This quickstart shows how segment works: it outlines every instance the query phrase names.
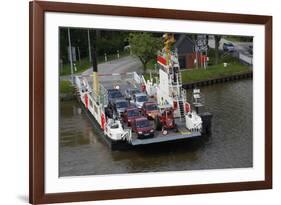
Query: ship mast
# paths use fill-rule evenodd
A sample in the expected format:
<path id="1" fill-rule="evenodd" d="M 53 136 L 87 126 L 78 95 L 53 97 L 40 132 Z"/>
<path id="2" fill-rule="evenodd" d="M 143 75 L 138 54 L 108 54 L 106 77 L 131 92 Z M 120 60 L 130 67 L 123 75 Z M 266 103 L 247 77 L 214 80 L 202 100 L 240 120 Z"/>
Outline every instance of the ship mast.
<path id="1" fill-rule="evenodd" d="M 181 118 L 184 117 L 184 107 L 185 99 L 183 96 L 185 95 L 182 89 L 182 85 L 181 74 L 179 64 L 177 51 L 172 49 L 173 44 L 175 43 L 175 39 L 173 34 L 165 33 L 163 36 L 164 43 L 164 47 L 157 57 L 157 62 L 160 66 L 159 72 L 160 76 L 159 92 L 158 93 L 160 99 L 164 99 L 166 101 L 170 104 L 174 106 L 174 108 L 177 112 L 177 116 Z"/>
<path id="2" fill-rule="evenodd" d="M 164 47 L 166 54 L 166 64 L 169 65 L 170 65 L 171 49 L 171 48 L 175 41 L 174 36 L 175 35 L 166 33 L 163 35 L 164 41 Z"/>

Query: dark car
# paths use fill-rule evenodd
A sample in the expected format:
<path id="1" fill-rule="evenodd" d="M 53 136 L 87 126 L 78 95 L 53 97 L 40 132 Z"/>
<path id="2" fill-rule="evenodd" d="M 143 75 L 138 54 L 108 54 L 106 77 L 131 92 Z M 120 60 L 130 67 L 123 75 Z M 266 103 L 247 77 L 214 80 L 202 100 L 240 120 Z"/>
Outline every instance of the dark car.
<path id="1" fill-rule="evenodd" d="M 226 52 L 233 52 L 235 49 L 234 45 L 232 43 L 228 42 L 229 43 L 224 43 L 223 46 L 223 50 Z"/>
<path id="2" fill-rule="evenodd" d="M 134 107 L 129 107 L 131 108 L 126 109 L 122 117 L 123 118 L 123 122 L 128 124 L 128 126 L 131 126 L 131 124 L 136 118 L 141 117 L 141 113 L 140 113 L 138 108 Z"/>
<path id="3" fill-rule="evenodd" d="M 156 102 L 144 102 L 142 107 L 141 110 L 142 114 L 148 118 L 149 119 L 156 119 L 154 118 L 160 114 L 159 108 L 158 110 L 158 106 Z"/>
<path id="4" fill-rule="evenodd" d="M 126 99 L 122 98 L 124 99 L 120 98 L 122 99 L 117 99 L 113 101 L 112 106 L 113 104 L 113 108 L 117 114 L 117 116 L 122 116 L 122 115 L 129 106 L 129 102 Z"/>
<path id="5" fill-rule="evenodd" d="M 145 117 L 137 117 L 132 123 L 132 131 L 136 133 L 137 134 L 139 139 L 152 138 L 154 135 L 154 130 L 149 120 Z"/>
<path id="6" fill-rule="evenodd" d="M 110 103 L 114 100 L 119 98 L 123 98 L 123 96 L 121 92 L 117 89 L 108 89 L 108 102 Z"/>

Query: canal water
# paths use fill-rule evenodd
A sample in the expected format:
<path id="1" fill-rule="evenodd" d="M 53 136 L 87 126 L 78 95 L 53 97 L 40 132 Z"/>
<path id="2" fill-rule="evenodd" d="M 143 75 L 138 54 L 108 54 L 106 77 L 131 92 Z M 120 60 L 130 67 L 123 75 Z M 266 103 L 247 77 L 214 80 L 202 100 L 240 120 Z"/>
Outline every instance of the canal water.
<path id="1" fill-rule="evenodd" d="M 201 89 L 206 104 L 205 109 L 213 114 L 212 125 L 212 136 L 187 140 L 183 143 L 181 142 L 140 148 L 131 150 L 121 151 L 111 151 L 106 143 L 104 143 L 96 133 L 85 113 L 81 109 L 76 100 L 61 102 L 60 105 L 59 172 L 60 176 L 70 176 L 95 175 L 146 172 L 175 171 L 232 168 L 241 168 L 252 167 L 253 163 L 253 131 L 252 118 L 253 114 L 252 109 L 253 102 L 252 89 L 252 80 L 242 80 L 203 87 Z"/>

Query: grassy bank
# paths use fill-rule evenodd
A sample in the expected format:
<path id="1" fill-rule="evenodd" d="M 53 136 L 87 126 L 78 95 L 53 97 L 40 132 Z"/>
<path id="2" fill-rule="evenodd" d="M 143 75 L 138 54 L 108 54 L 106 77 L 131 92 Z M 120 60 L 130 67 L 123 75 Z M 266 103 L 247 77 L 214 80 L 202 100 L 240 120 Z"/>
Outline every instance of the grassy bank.
<path id="1" fill-rule="evenodd" d="M 64 80 L 60 80 L 60 94 L 68 95 L 72 95 L 74 92 L 74 88 L 70 81 Z"/>
<path id="2" fill-rule="evenodd" d="M 225 77 L 237 74 L 245 73 L 251 71 L 251 69 L 247 66 L 237 62 L 230 62 L 227 67 L 224 67 L 222 63 L 217 65 L 209 66 L 206 70 L 201 68 L 199 69 L 193 69 L 183 70 L 182 73 L 182 80 L 183 84 L 188 83 L 205 80 L 218 78 Z"/>
<path id="3" fill-rule="evenodd" d="M 251 68 L 248 66 L 240 63 L 238 59 L 234 57 L 233 56 L 232 54 L 221 52 L 219 52 L 218 64 L 215 64 L 215 50 L 213 49 L 209 49 L 208 53 L 209 59 L 208 66 L 206 70 L 203 68 L 199 68 L 185 69 L 181 71 L 182 75 L 182 83 L 185 84 L 200 81 L 219 78 L 226 77 L 238 74 L 242 74 L 251 71 Z M 143 75 L 146 80 L 150 79 L 150 75 L 149 73 L 151 70 L 152 74 L 152 77 L 158 77 L 158 73 L 155 73 L 154 65 L 157 61 L 153 60 L 149 62 L 147 68 L 147 72 Z M 228 67 L 224 67 L 224 62 L 226 62 Z"/>
<path id="4" fill-rule="evenodd" d="M 79 73 L 84 71 L 90 67 L 91 67 L 91 64 L 87 58 L 83 59 L 81 59 L 81 61 L 75 63 L 76 69 L 78 70 L 73 70 L 74 73 Z M 61 70 L 60 71 L 60 76 L 66 75 L 70 75 L 71 73 L 71 68 L 69 63 L 63 65 Z"/>

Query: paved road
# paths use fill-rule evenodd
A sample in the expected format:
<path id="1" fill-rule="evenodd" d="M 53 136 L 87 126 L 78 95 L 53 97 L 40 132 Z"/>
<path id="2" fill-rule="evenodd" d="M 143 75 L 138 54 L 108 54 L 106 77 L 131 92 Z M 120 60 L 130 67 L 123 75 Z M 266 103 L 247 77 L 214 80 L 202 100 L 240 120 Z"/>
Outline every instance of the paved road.
<path id="1" fill-rule="evenodd" d="M 132 72 L 134 71 L 139 73 L 142 72 L 142 65 L 138 58 L 136 58 L 131 56 L 127 56 L 117 60 L 111 61 L 104 63 L 98 65 L 98 70 L 99 74 L 104 74 L 121 73 Z M 92 67 L 82 73 L 83 75 L 87 75 L 92 73 Z"/>
<path id="2" fill-rule="evenodd" d="M 223 50 L 223 44 L 227 42 L 231 42 L 234 46 L 235 47 L 235 51 L 231 53 L 232 56 L 238 58 L 239 58 L 239 53 L 242 54 L 243 54 L 244 58 L 245 61 L 245 58 L 247 63 L 252 62 L 252 54 L 249 53 L 249 46 L 253 46 L 253 43 L 251 42 L 235 42 L 227 40 L 223 38 L 220 41 L 219 50 Z M 211 48 L 215 48 L 215 42 L 213 37 L 212 36 L 209 40 L 209 45 Z"/>
<path id="3" fill-rule="evenodd" d="M 229 41 L 223 38 L 220 41 L 219 49 L 222 50 L 223 50 L 223 43 L 227 42 L 231 42 L 234 46 L 236 51 L 237 51 L 246 55 L 251 55 L 248 50 L 248 49 L 251 44 L 252 47 L 253 43 L 251 42 L 237 42 Z M 213 38 L 210 38 L 209 41 L 209 45 L 211 48 L 215 48 L 215 42 Z"/>
<path id="4" fill-rule="evenodd" d="M 138 58 L 131 56 L 127 56 L 116 60 L 109 61 L 104 63 L 98 64 L 98 70 L 99 74 L 103 74 L 122 73 L 131 72 L 136 71 L 134 72 L 141 73 L 142 71 L 142 65 Z M 92 67 L 90 67 L 90 68 L 83 72 L 82 75 L 88 75 L 92 74 Z M 70 80 L 71 82 L 71 76 L 69 75 L 67 76 L 60 76 L 60 80 Z M 81 73 L 80 73 L 76 75 L 81 75 Z"/>

